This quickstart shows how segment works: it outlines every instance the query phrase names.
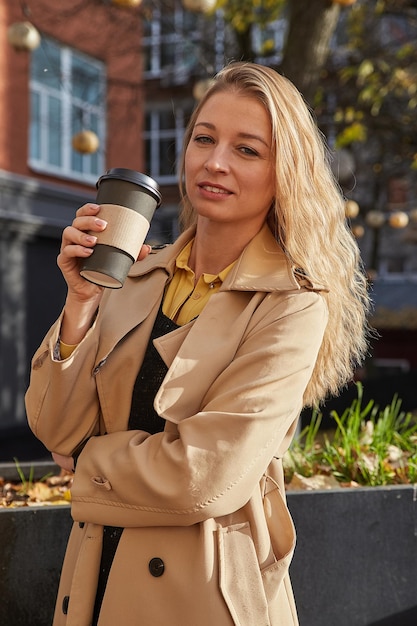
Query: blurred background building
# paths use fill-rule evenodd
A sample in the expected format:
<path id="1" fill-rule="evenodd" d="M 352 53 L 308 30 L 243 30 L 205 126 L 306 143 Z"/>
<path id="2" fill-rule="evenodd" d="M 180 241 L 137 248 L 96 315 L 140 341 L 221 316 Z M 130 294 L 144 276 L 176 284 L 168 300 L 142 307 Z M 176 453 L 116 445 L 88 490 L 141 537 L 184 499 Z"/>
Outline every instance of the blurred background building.
<path id="1" fill-rule="evenodd" d="M 65 285 L 56 264 L 62 229 L 72 221 L 77 206 L 95 198 L 95 182 L 110 167 L 127 167 L 147 173 L 159 182 L 164 200 L 154 219 L 148 240 L 155 243 L 172 241 L 179 232 L 176 164 L 185 127 L 193 108 L 216 71 L 231 59 L 252 59 L 278 69 L 294 81 L 310 105 L 332 151 L 334 171 L 345 194 L 347 218 L 360 245 L 375 304 L 371 322 L 379 332 L 366 365 L 356 376 L 364 380 L 365 392 L 383 405 L 398 391 L 406 409 L 416 409 L 417 333 L 417 117 L 417 3 L 409 0 L 388 0 L 371 3 L 359 0 L 256 0 L 53 0 L 0 0 L 0 460 L 25 459 L 46 453 L 27 430 L 24 402 L 31 356 L 64 304 Z"/>

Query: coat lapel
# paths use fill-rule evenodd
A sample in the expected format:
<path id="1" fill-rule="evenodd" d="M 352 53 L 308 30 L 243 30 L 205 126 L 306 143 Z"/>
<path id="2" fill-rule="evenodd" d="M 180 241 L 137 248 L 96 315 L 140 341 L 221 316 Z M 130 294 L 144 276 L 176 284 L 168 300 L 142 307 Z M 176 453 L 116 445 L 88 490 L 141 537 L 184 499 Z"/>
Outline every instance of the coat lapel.
<path id="1" fill-rule="evenodd" d="M 155 407 L 162 416 L 176 423 L 198 411 L 206 390 L 232 360 L 244 333 L 245 329 L 253 311 L 266 295 L 261 293 L 220 291 L 212 296 L 202 312 L 194 322 L 154 341 L 156 347 L 170 369 L 155 399 Z"/>

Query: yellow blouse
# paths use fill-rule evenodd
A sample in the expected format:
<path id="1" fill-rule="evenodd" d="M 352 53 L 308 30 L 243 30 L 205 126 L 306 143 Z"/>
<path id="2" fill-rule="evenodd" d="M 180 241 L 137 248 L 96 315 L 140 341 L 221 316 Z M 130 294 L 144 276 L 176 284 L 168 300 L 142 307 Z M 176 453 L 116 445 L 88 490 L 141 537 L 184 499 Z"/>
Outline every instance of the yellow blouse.
<path id="1" fill-rule="evenodd" d="M 179 325 L 184 325 L 199 315 L 211 295 L 217 292 L 234 264 L 234 262 L 217 274 L 202 274 L 195 285 L 195 275 L 188 265 L 193 239 L 183 248 L 176 260 L 176 269 L 172 279 L 166 290 L 163 303 L 163 313 Z"/>
<path id="2" fill-rule="evenodd" d="M 234 262 L 224 269 L 217 275 L 209 274 L 203 274 L 194 285 L 195 275 L 188 265 L 189 258 L 193 241 L 192 239 L 182 250 L 177 257 L 176 262 L 176 268 L 172 279 L 166 289 L 163 302 L 163 313 L 179 325 L 184 325 L 199 315 L 211 295 L 217 292 L 234 264 Z M 61 359 L 65 359 L 69 357 L 77 345 L 64 344 L 61 340 L 60 345 L 60 351 Z"/>

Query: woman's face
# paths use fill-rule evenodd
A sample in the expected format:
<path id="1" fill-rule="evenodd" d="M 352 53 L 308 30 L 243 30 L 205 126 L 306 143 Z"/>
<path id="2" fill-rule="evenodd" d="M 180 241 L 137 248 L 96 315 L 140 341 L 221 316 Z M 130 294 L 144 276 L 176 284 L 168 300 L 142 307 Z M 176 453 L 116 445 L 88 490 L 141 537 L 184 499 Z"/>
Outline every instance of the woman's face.
<path id="1" fill-rule="evenodd" d="M 185 179 L 187 195 L 200 220 L 204 218 L 217 223 L 233 223 L 240 228 L 247 229 L 248 235 L 254 235 L 258 232 L 265 220 L 274 197 L 274 183 L 275 179 L 273 151 L 271 144 L 272 131 L 269 116 L 264 107 L 256 98 L 232 92 L 223 92 L 212 95 L 203 106 L 197 118 L 185 156 Z"/>

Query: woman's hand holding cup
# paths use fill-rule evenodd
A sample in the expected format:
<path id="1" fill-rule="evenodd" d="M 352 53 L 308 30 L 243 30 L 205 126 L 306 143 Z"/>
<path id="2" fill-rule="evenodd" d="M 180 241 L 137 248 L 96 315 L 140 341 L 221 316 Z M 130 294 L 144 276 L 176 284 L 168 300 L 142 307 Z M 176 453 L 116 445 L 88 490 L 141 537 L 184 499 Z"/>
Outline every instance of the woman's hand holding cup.
<path id="1" fill-rule="evenodd" d="M 60 252 L 57 258 L 57 263 L 67 284 L 68 290 L 63 321 L 61 329 L 61 340 L 70 345 L 79 343 L 90 326 L 94 317 L 104 291 L 104 287 L 99 286 L 83 278 L 80 274 L 80 261 L 91 256 L 97 241 L 96 233 L 104 231 L 107 225 L 106 221 L 100 219 L 100 204 L 88 203 L 78 209 L 72 224 L 64 229 L 62 237 Z M 145 258 L 149 253 L 151 249 L 149 245 L 143 244 L 139 253 L 138 260 Z"/>
<path id="2" fill-rule="evenodd" d="M 75 219 L 73 220 L 72 225 L 65 228 L 63 232 L 60 253 L 57 258 L 57 262 L 67 284 L 69 293 L 77 297 L 82 301 L 98 298 L 104 289 L 87 281 L 80 276 L 80 272 L 79 263 L 80 259 L 88 258 L 93 252 L 97 239 L 94 233 L 102 232 L 106 227 L 106 222 L 98 217 L 100 206 L 92 203 L 87 203 L 77 210 Z"/>

